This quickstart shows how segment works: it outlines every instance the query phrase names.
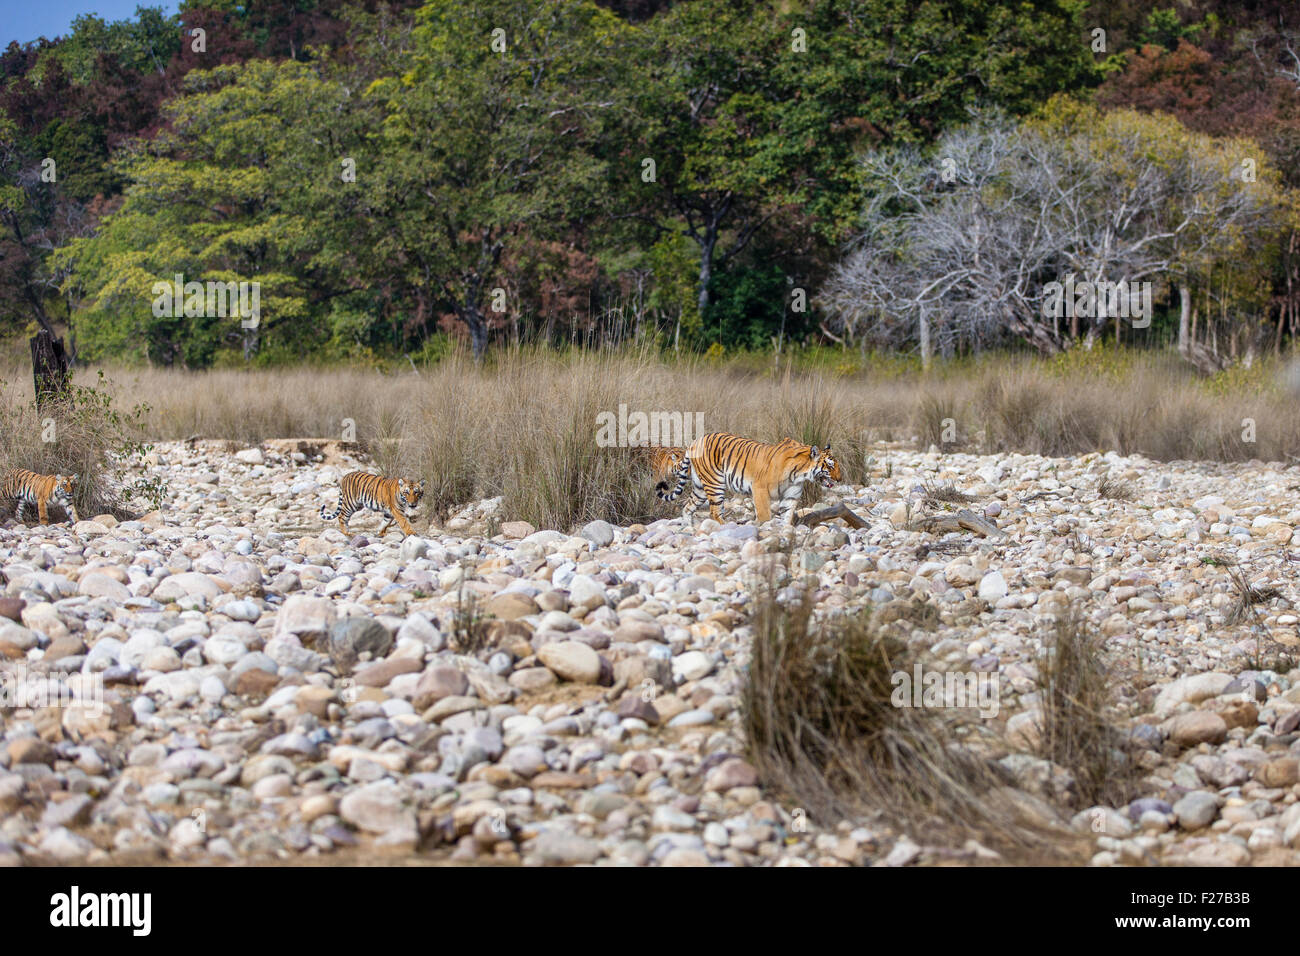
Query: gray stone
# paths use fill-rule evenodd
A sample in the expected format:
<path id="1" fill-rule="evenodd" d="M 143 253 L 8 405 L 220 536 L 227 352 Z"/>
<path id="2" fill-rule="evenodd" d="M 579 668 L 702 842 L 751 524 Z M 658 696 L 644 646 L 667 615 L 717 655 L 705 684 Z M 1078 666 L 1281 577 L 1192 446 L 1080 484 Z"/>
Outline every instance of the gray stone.
<path id="1" fill-rule="evenodd" d="M 1172 808 L 1180 827 L 1189 830 L 1196 830 L 1208 826 L 1218 814 L 1218 799 L 1214 794 L 1199 790 L 1188 793 L 1175 803 Z"/>
<path id="2" fill-rule="evenodd" d="M 386 656 L 393 646 L 393 637 L 386 628 L 371 617 L 349 617 L 337 621 L 330 627 L 328 647 L 330 657 L 343 674 L 350 674 L 359 662 L 361 655 L 368 652 L 372 661 Z"/>

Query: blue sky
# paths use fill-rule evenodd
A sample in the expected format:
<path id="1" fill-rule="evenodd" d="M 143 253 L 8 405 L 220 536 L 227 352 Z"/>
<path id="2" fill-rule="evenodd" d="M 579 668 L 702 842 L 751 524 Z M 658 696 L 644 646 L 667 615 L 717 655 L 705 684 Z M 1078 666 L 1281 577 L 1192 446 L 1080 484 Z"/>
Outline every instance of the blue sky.
<path id="1" fill-rule="evenodd" d="M 134 17 L 136 6 L 161 6 L 166 14 L 174 14 L 179 7 L 175 0 L 80 0 L 0 0 L 0 50 L 14 40 L 23 43 L 35 40 L 41 36 L 51 39 L 68 33 L 73 19 L 80 14 L 93 13 L 110 22 Z"/>

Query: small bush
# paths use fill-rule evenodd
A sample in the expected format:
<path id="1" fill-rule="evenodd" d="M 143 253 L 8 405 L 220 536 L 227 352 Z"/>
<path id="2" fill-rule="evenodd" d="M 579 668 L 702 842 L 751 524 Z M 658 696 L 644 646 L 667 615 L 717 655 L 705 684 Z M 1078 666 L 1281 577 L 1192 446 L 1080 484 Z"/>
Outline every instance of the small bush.
<path id="1" fill-rule="evenodd" d="M 1081 615 L 1073 611 L 1056 618 L 1052 641 L 1038 659 L 1038 687 L 1041 703 L 1041 733 L 1039 755 L 1070 771 L 1075 781 L 1075 796 L 1078 808 L 1125 805 L 1136 794 L 1139 768 L 1123 749 L 1123 739 L 1110 720 L 1115 706 L 1115 676 L 1108 664 L 1100 635 L 1088 629 Z"/>
<path id="2" fill-rule="evenodd" d="M 911 674 L 916 658 L 889 627 L 879 627 L 864 613 L 818 622 L 807 600 L 781 604 L 770 593 L 758 599 L 752 623 L 754 631 L 747 681 L 742 689 L 742 723 L 750 758 L 763 782 L 825 824 L 877 814 L 899 828 L 924 826 L 929 839 L 948 837 L 958 841 L 973 835 L 993 846 L 1025 849 L 1040 843 L 1043 833 L 1026 823 L 1002 790 L 1002 780 L 989 759 L 999 745 L 994 737 L 956 709 L 894 706 L 895 673 Z"/>
<path id="3" fill-rule="evenodd" d="M 1099 498 L 1123 501 L 1131 501 L 1135 495 L 1134 486 L 1129 482 L 1112 477 L 1108 471 L 1098 483 L 1097 490 Z"/>
<path id="4" fill-rule="evenodd" d="M 117 411 L 109 386 L 101 371 L 95 385 L 71 384 L 65 392 L 38 410 L 33 402 L 9 388 L 0 395 L 0 475 L 22 468 L 39 474 L 76 475 L 75 505 L 82 516 L 110 513 L 120 518 L 135 517 L 127 507 L 132 499 L 141 498 L 154 508 L 160 507 L 166 490 L 158 480 L 147 477 L 128 481 L 126 468 L 152 449 L 143 439 L 149 406 L 137 404 L 129 414 Z"/>

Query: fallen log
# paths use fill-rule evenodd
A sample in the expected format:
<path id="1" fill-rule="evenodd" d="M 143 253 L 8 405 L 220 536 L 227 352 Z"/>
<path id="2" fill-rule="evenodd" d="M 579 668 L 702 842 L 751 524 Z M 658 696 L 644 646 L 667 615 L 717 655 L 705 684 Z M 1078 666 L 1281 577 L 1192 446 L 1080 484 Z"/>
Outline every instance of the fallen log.
<path id="1" fill-rule="evenodd" d="M 989 520 L 977 515 L 965 508 L 955 513 L 945 513 L 913 518 L 905 527 L 910 531 L 920 531 L 939 534 L 957 531 L 969 531 L 984 537 L 1005 537 L 1006 533 Z"/>
<path id="2" fill-rule="evenodd" d="M 858 529 L 867 527 L 869 523 L 841 503 L 828 508 L 806 514 L 797 520 L 797 524 L 813 527 L 837 519 L 842 519 L 853 528 Z"/>

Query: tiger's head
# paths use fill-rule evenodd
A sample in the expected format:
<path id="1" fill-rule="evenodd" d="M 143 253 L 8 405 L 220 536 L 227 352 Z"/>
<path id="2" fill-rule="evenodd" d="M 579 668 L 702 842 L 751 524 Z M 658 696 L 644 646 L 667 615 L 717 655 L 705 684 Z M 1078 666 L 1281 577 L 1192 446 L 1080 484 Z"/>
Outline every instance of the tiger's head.
<path id="1" fill-rule="evenodd" d="M 423 479 L 417 482 L 399 478 L 398 480 L 397 495 L 398 503 L 407 517 L 413 517 L 418 504 L 424 493 L 425 483 Z"/>
<path id="2" fill-rule="evenodd" d="M 810 446 L 809 453 L 814 465 L 812 476 L 813 480 L 817 481 L 826 489 L 832 488 L 842 480 L 842 473 L 838 462 L 831 454 L 831 449 L 828 444 L 824 449 L 820 449 L 816 446 Z"/>
<path id="3" fill-rule="evenodd" d="M 676 472 L 682 462 L 685 451 L 682 447 L 655 447 L 651 453 L 651 466 L 656 480 L 664 480 L 672 473 Z"/>
<path id="4" fill-rule="evenodd" d="M 55 475 L 55 481 L 54 494 L 57 496 L 64 496 L 71 498 L 75 493 L 76 475 L 64 476 L 66 475 Z"/>

